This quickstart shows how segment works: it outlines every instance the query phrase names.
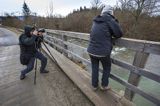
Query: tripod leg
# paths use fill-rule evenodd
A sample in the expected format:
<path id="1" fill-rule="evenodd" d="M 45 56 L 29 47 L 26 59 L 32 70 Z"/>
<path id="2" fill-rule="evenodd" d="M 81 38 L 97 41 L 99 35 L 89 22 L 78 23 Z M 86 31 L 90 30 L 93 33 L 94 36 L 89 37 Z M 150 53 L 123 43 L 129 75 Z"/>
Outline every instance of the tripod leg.
<path id="1" fill-rule="evenodd" d="M 50 54 L 52 58 L 54 61 L 55 63 L 56 61 L 52 54 L 44 42 L 43 43 L 43 44 L 47 50 Z"/>
<path id="2" fill-rule="evenodd" d="M 34 81 L 34 85 L 36 85 L 36 77 L 37 65 L 37 60 L 36 58 L 35 68 L 35 72 Z"/>

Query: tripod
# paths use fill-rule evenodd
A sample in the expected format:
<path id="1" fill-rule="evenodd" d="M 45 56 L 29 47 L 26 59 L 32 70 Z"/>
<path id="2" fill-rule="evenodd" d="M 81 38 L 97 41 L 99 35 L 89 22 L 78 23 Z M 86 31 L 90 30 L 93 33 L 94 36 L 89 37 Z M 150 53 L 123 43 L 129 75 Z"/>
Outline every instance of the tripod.
<path id="1" fill-rule="evenodd" d="M 45 47 L 51 56 L 54 62 L 59 66 L 53 55 L 51 53 L 49 49 L 45 43 L 44 42 L 42 38 L 39 38 L 42 42 Z"/>
<path id="2" fill-rule="evenodd" d="M 34 85 L 36 85 L 36 78 L 37 66 L 37 58 L 36 61 L 35 66 L 35 70 L 34 81 Z"/>
<path id="3" fill-rule="evenodd" d="M 59 68 L 60 68 L 58 64 L 53 56 L 50 51 L 46 44 L 45 44 L 41 38 L 37 39 L 39 40 L 40 39 L 47 50 L 51 56 L 53 61 L 56 63 Z M 36 57 L 35 64 L 35 70 L 34 81 L 34 85 L 36 85 L 36 81 L 37 69 L 37 59 Z M 38 45 L 37 47 L 38 43 L 35 43 L 35 46 L 38 51 Z M 41 51 L 40 49 L 39 51 Z"/>
<path id="4" fill-rule="evenodd" d="M 35 58 L 35 70 L 34 81 L 34 85 L 36 85 L 36 79 L 37 67 L 37 58 Z M 37 50 L 38 52 L 38 45 L 37 47 L 38 43 L 36 41 L 35 43 L 35 47 Z"/>

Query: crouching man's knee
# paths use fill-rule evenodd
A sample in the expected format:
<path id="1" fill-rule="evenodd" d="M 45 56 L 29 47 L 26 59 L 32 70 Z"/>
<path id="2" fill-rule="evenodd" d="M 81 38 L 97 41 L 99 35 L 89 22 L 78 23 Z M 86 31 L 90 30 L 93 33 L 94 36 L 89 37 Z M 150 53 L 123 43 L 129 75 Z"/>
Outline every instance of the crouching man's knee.
<path id="1" fill-rule="evenodd" d="M 29 71 L 33 70 L 34 66 L 35 65 L 32 65 L 27 67 L 28 71 Z"/>

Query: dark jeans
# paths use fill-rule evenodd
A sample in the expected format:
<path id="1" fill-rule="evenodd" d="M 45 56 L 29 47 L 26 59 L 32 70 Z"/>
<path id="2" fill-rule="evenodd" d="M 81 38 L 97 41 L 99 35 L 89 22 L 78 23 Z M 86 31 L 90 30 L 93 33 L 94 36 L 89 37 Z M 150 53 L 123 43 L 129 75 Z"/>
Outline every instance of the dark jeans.
<path id="1" fill-rule="evenodd" d="M 90 55 L 92 66 L 92 86 L 94 87 L 98 87 L 98 85 L 99 79 L 98 81 L 99 73 L 99 62 L 101 62 L 103 67 L 102 84 L 101 82 L 102 87 L 103 86 L 108 86 L 110 73 L 111 69 L 111 60 L 110 55 L 109 55 L 105 57 L 97 57 Z"/>
<path id="2" fill-rule="evenodd" d="M 21 71 L 21 73 L 25 75 L 26 74 L 31 71 L 32 71 L 32 70 L 34 67 L 34 63 L 36 58 L 38 58 L 41 62 L 40 72 L 41 70 L 42 72 L 45 68 L 47 63 L 47 59 L 42 53 L 38 51 L 38 52 L 35 53 L 35 57 L 32 57 L 27 65 L 27 68 Z"/>

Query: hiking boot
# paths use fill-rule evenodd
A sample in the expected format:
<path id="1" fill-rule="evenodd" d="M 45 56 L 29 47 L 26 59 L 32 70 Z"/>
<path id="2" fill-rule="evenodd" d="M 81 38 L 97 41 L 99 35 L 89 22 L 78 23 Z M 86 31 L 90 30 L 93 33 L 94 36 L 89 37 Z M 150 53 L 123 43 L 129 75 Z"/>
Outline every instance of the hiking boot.
<path id="1" fill-rule="evenodd" d="M 26 79 L 24 78 L 27 77 L 23 74 L 20 75 L 20 80 Z"/>
<path id="2" fill-rule="evenodd" d="M 100 89 L 104 91 L 106 90 L 110 90 L 112 88 L 108 86 L 100 86 Z"/>
<path id="3" fill-rule="evenodd" d="M 41 71 L 39 72 L 41 73 L 49 73 L 49 71 L 45 70 Z"/>

